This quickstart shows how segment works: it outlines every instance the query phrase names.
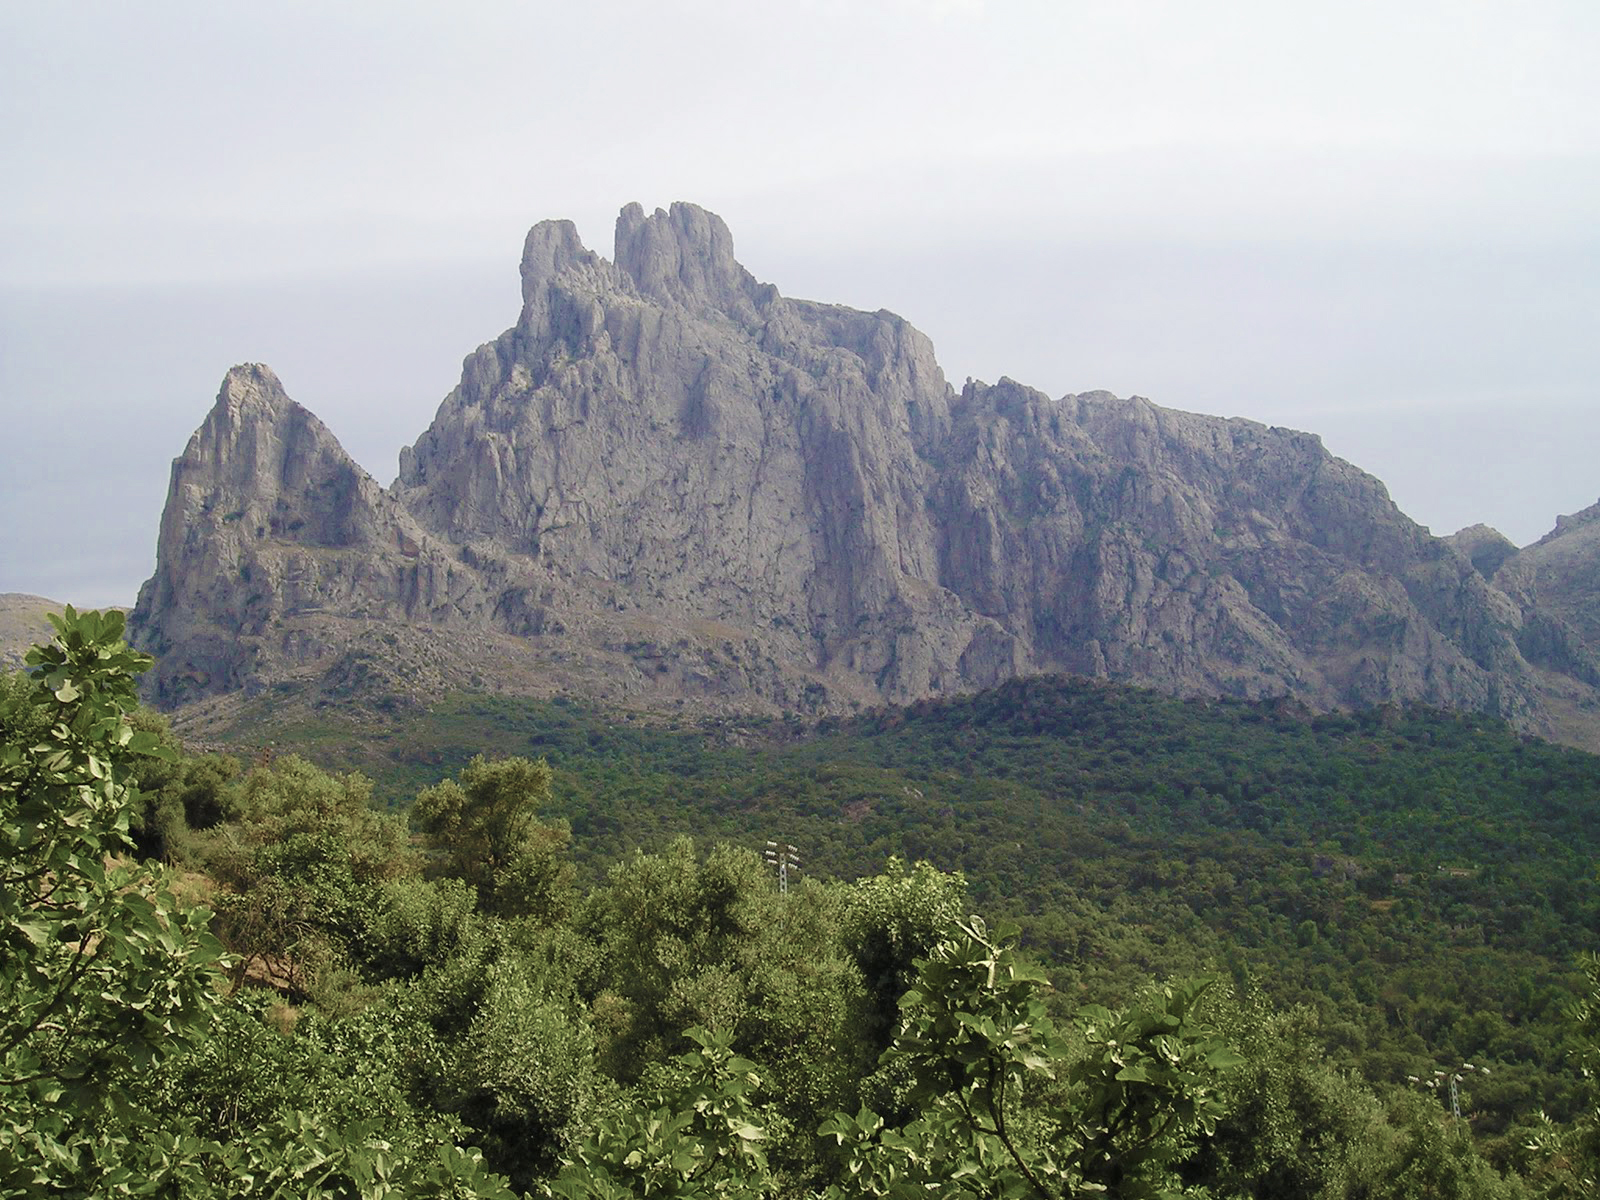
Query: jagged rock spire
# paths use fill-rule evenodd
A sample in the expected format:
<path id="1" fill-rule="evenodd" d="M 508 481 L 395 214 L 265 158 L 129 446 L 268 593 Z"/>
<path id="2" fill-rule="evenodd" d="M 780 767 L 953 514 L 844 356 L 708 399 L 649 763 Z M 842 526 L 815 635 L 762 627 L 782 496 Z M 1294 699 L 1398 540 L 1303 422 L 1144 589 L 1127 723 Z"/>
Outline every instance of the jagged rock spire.
<path id="1" fill-rule="evenodd" d="M 896 701 L 994 683 L 1017 673 L 1067 670 L 1201 694 L 1292 696 L 1319 707 L 1407 699 L 1497 712 L 1532 728 L 1549 728 L 1539 680 L 1523 652 L 1586 688 L 1582 638 L 1535 622 L 1534 608 L 1500 586 L 1527 551 L 1493 570 L 1407 520 L 1376 479 L 1331 456 L 1311 434 L 1178 412 L 1100 392 L 1053 399 L 1010 380 L 950 389 L 925 338 L 900 317 L 785 298 L 744 271 L 723 220 L 691 204 L 649 213 L 631 203 L 618 216 L 613 262 L 585 249 L 570 221 L 541 222 L 522 251 L 523 309 L 514 327 L 467 358 L 461 380 L 403 460 L 395 491 L 380 490 L 262 366 L 236 367 L 174 472 L 157 567 L 134 616 L 146 643 L 173 656 L 164 679 L 201 678 L 190 691 L 233 687 L 324 660 L 339 621 L 406 622 L 409 628 L 499 636 L 502 673 L 524 655 L 533 675 L 610 696 L 804 708 Z M 1600 523 L 1580 521 L 1555 546 Z"/>

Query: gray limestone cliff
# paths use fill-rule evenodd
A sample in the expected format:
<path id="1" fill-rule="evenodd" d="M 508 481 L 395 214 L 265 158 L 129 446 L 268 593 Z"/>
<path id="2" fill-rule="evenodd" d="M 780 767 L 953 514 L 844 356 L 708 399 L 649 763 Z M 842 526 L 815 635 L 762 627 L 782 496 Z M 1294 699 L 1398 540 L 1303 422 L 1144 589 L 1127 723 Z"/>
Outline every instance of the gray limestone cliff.
<path id="1" fill-rule="evenodd" d="M 1566 681 L 1574 680 L 1600 690 L 1600 507 L 1598 503 L 1574 515 L 1558 517 L 1555 528 L 1536 543 L 1505 557 L 1492 573 L 1493 584 L 1515 604 L 1520 614 L 1516 640 L 1523 655 L 1533 665 Z M 1563 691 L 1568 727 L 1596 724 L 1597 697 L 1567 687 Z M 1571 734 L 1566 738 L 1600 751 L 1600 737 Z"/>
<path id="2" fill-rule="evenodd" d="M 1102 393 L 1053 400 L 1005 381 L 996 388 L 969 387 L 959 402 L 942 510 L 948 538 L 946 584 L 1025 642 L 1026 669 L 1060 669 L 1146 683 L 1181 693 L 1294 696 L 1318 707 L 1402 700 L 1495 711 L 1517 720 L 1538 720 L 1532 682 L 1507 627 L 1512 607 L 1479 577 L 1468 560 L 1403 516 L 1377 480 L 1328 454 L 1314 436 L 1250 422 L 1192 415 Z"/>
<path id="3" fill-rule="evenodd" d="M 264 366 L 253 364 L 233 368 L 223 381 L 216 403 L 174 464 L 159 534 L 156 572 L 142 588 L 130 619 L 136 642 L 159 658 L 149 682 L 158 700 L 169 704 L 259 683 L 277 664 L 318 659 L 331 651 L 326 618 L 450 622 L 474 617 L 482 610 L 481 586 L 475 574 L 456 565 L 454 553 L 429 537 L 403 507 L 354 463 L 316 416 L 287 397 L 277 377 Z"/>
<path id="4" fill-rule="evenodd" d="M 1600 654 L 1600 501 L 1579 513 L 1558 518 L 1555 528 L 1536 543 L 1507 558 L 1493 575 L 1494 582 L 1528 609 L 1537 609 L 1566 624 L 1590 654 Z"/>
<path id="5" fill-rule="evenodd" d="M 394 489 L 378 489 L 264 368 L 237 368 L 174 472 L 155 573 L 133 615 L 140 643 L 162 655 L 157 694 L 170 702 L 339 664 L 359 623 L 493 637 L 501 680 L 522 671 L 615 698 L 704 700 L 813 710 L 910 699 L 989 685 L 1019 673 L 1068 670 L 1194 694 L 1295 697 L 1318 707 L 1411 700 L 1498 713 L 1533 731 L 1550 727 L 1542 699 L 1553 664 L 1528 661 L 1533 608 L 1498 585 L 1515 561 L 1432 537 L 1397 510 L 1378 481 L 1327 453 L 1313 435 L 1185 413 L 1103 393 L 1053 399 L 1008 380 L 951 389 L 926 338 L 899 317 L 786 298 L 739 266 L 724 222 L 694 205 L 621 211 L 611 261 L 583 247 L 570 222 L 541 222 L 527 236 L 521 264 L 523 305 L 515 326 L 465 359 L 461 381 L 402 460 Z M 1519 586 L 1537 593 L 1554 565 Z"/>
<path id="6" fill-rule="evenodd" d="M 583 622 L 583 609 L 642 610 L 673 622 L 708 623 L 751 633 L 760 659 L 810 675 L 859 699 L 909 698 L 958 683 L 954 661 L 985 620 L 936 587 L 939 555 L 930 456 L 948 423 L 949 392 L 928 340 L 899 318 L 786 299 L 734 263 L 727 229 L 717 217 L 682 203 L 648 218 L 631 205 L 618 220 L 614 264 L 583 250 L 567 223 L 543 223 L 530 232 L 523 260 L 523 310 L 517 326 L 467 360 L 462 379 L 422 438 L 402 455 L 397 496 L 434 534 L 527 578 L 526 587 L 500 597 L 503 618 L 525 613 L 530 634 L 557 611 L 565 628 Z"/>

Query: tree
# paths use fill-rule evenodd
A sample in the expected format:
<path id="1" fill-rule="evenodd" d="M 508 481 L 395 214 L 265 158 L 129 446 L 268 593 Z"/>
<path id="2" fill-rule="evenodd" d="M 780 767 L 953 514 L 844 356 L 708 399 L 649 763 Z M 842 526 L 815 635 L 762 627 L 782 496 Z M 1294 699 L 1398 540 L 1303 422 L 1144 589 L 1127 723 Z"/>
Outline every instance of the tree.
<path id="1" fill-rule="evenodd" d="M 1578 1055 L 1589 1088 L 1588 1104 L 1572 1126 L 1559 1126 L 1543 1113 L 1537 1114 L 1537 1124 L 1525 1138 L 1525 1148 L 1530 1157 L 1532 1179 L 1549 1200 L 1572 1200 L 1595 1195 L 1600 1185 L 1600 1089 L 1595 1082 L 1600 1073 L 1600 955 L 1589 953 L 1580 961 L 1586 976 L 1586 989 L 1579 999 L 1567 1008 L 1566 1015 L 1581 1039 Z"/>
<path id="2" fill-rule="evenodd" d="M 1222 1114 L 1221 1073 L 1243 1061 L 1197 1015 L 1207 982 L 1161 988 L 1152 1002 L 1118 1014 L 1096 1006 L 1080 1012 L 1074 1038 L 1058 1034 L 1037 994 L 1044 978 L 1017 960 L 1014 929 L 991 934 L 976 916 L 963 923 L 919 965 L 919 979 L 902 1001 L 903 1026 L 885 1057 L 908 1064 L 914 1081 L 910 1098 L 922 1108 L 918 1118 L 895 1130 L 871 1110 L 837 1114 L 822 1130 L 843 1148 L 852 1187 L 845 1194 L 902 1197 L 929 1195 L 1024 1196 L 1054 1200 L 1090 1193 L 1150 1199 L 1181 1194 L 1175 1168 Z"/>
<path id="3" fill-rule="evenodd" d="M 492 761 L 479 755 L 462 772 L 458 781 L 447 780 L 419 793 L 410 818 L 436 856 L 436 872 L 460 877 L 475 886 L 482 911 L 499 915 L 531 915 L 551 924 L 560 919 L 571 905 L 575 872 L 566 855 L 571 833 L 563 826 L 540 822 L 538 811 L 550 803 L 550 770 L 545 762 L 515 757 Z"/>
<path id="4" fill-rule="evenodd" d="M 137 705 L 133 678 L 153 661 L 125 646 L 121 613 L 75 612 L 69 605 L 63 616 L 50 616 L 58 634 L 53 643 L 28 652 L 34 686 L 19 699 L 28 709 L 3 722 L 10 736 L 0 749 L 0 1039 L 0 1195 L 15 1194 L 95 1173 L 115 1177 L 116 1127 L 124 1124 L 115 1079 L 204 1036 L 217 1002 L 212 980 L 223 949 L 207 929 L 210 913 L 177 905 L 159 869 L 128 862 L 129 764 L 134 755 L 158 751 L 157 738 L 134 731 L 126 715 Z"/>
<path id="5" fill-rule="evenodd" d="M 243 1073 L 249 1079 L 295 1074 L 310 1078 L 302 1050 L 222 998 L 221 946 L 208 930 L 209 912 L 176 903 L 160 866 L 128 861 L 132 763 L 139 754 L 171 754 L 155 731 L 133 728 L 134 676 L 152 663 L 123 643 L 121 613 L 76 612 L 68 606 L 52 643 L 29 652 L 32 682 L 0 691 L 0 1001 L 0 1200 L 45 1195 L 253 1196 L 476 1197 L 513 1200 L 505 1182 L 488 1171 L 478 1151 L 456 1145 L 451 1126 L 415 1121 L 402 1147 L 395 1144 L 392 1120 L 347 1119 L 328 1105 L 326 1086 L 314 1087 L 311 1105 L 265 1109 L 244 1128 L 197 1118 L 207 1088 L 219 1087 L 215 1062 L 228 1032 L 252 1031 L 272 1052 Z M 323 1071 L 323 1079 L 351 1079 L 372 1056 L 356 1052 Z M 372 1096 L 345 1096 L 345 1107 L 372 1111 Z M 198 1077 L 199 1085 L 185 1093 L 179 1083 Z"/>
<path id="6" fill-rule="evenodd" d="M 754 1095 L 763 1083 L 754 1063 L 733 1053 L 730 1036 L 692 1027 L 684 1037 L 698 1046 L 667 1065 L 672 1084 L 654 1089 L 638 1103 L 600 1121 L 565 1154 L 561 1172 L 544 1188 L 547 1196 L 561 1200 L 633 1200 L 636 1196 L 663 1200 L 758 1200 L 778 1192 L 763 1147 L 771 1114 L 755 1104 Z"/>
<path id="7" fill-rule="evenodd" d="M 358 774 L 333 775 L 296 756 L 287 756 L 250 774 L 237 801 L 240 818 L 197 840 L 212 878 L 224 886 L 216 898 L 223 938 L 240 957 L 235 973 L 238 981 L 251 972 L 267 974 L 297 998 L 328 998 L 319 988 L 354 959 L 380 902 L 382 884 L 416 873 L 415 854 L 408 848 L 404 824 L 396 817 L 372 809 L 370 781 Z"/>
<path id="8" fill-rule="evenodd" d="M 1257 1198 L 1292 1196 L 1306 1200 L 1336 1200 L 1384 1195 L 1383 1180 L 1393 1172 L 1400 1135 L 1387 1121 L 1385 1106 L 1364 1082 L 1334 1068 L 1321 1044 L 1315 1015 L 1305 1007 L 1276 1012 L 1249 982 L 1211 1005 L 1211 1014 L 1246 1060 L 1227 1080 L 1228 1112 L 1194 1158 L 1183 1165 L 1184 1178 L 1218 1195 Z"/>
<path id="9" fill-rule="evenodd" d="M 903 859 L 891 857 L 883 874 L 858 880 L 849 891 L 842 922 L 842 938 L 862 972 L 868 995 L 862 1033 L 875 1055 L 887 1048 L 899 1022 L 899 1002 L 916 977 L 918 961 L 927 957 L 942 942 L 968 907 L 966 879 L 959 873 L 944 873 L 925 861 L 909 869 Z"/>
<path id="10" fill-rule="evenodd" d="M 185 751 L 162 713 L 140 708 L 127 715 L 136 733 L 151 733 L 169 753 L 139 757 L 132 762 L 130 782 L 136 790 L 130 797 L 130 835 L 140 857 L 175 864 L 190 858 L 194 832 L 209 830 L 236 813 L 238 779 L 242 770 L 237 759 L 219 754 L 193 755 Z"/>

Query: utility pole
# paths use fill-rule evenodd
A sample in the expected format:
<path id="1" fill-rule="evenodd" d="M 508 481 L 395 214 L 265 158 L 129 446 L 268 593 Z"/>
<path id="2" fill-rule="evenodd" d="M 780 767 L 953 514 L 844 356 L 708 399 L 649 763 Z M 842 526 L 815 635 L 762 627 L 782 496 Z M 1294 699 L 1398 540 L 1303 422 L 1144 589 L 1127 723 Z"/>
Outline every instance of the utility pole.
<path id="1" fill-rule="evenodd" d="M 780 895 L 787 895 L 788 887 L 788 873 L 791 868 L 798 870 L 800 866 L 797 848 L 790 844 L 767 840 L 764 858 L 767 865 L 776 869 Z"/>
<path id="2" fill-rule="evenodd" d="M 1439 1090 L 1447 1085 L 1452 1115 L 1456 1123 L 1462 1120 L 1459 1085 L 1468 1073 L 1487 1075 L 1491 1073 L 1488 1067 L 1478 1067 L 1470 1063 L 1464 1063 L 1452 1071 L 1433 1070 L 1431 1080 L 1415 1076 L 1406 1076 L 1409 1082 L 1435 1090 Z"/>

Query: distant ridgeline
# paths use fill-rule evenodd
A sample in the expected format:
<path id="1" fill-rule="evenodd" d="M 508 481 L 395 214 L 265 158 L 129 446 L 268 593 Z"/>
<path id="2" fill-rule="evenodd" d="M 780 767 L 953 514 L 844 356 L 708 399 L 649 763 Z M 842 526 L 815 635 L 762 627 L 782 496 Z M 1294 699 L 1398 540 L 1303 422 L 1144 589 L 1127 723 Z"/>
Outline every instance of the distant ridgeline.
<path id="1" fill-rule="evenodd" d="M 27 649 L 37 643 L 49 640 L 54 633 L 46 617 L 49 612 L 59 612 L 62 606 L 54 601 L 34 595 L 14 593 L 0 593 L 0 670 L 13 670 L 22 668 Z"/>
<path id="2" fill-rule="evenodd" d="M 1099 392 L 1053 399 L 1009 380 L 950 388 L 926 338 L 899 317 L 786 298 L 739 266 L 724 222 L 691 204 L 621 211 L 611 262 L 583 247 L 569 221 L 541 222 L 528 234 L 521 265 L 523 305 L 515 326 L 466 358 L 461 381 L 402 460 L 394 488 L 380 488 L 263 365 L 235 367 L 173 471 L 156 564 L 131 620 L 138 645 L 158 656 L 149 694 L 164 707 L 294 682 L 325 696 L 399 708 L 451 689 L 578 695 L 635 708 L 830 713 L 968 691 L 1054 671 L 1131 682 L 1182 695 L 1291 698 L 1320 711 L 1408 701 L 1502 716 L 1524 731 L 1600 747 L 1600 613 L 1595 606 L 1600 507 L 1564 520 L 1546 540 L 1521 552 L 1483 528 L 1439 540 L 1398 512 L 1379 481 L 1327 453 L 1311 434 L 1189 414 Z"/>

